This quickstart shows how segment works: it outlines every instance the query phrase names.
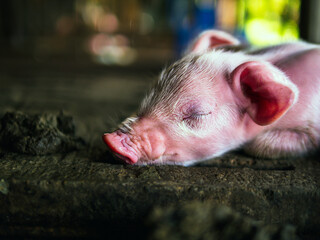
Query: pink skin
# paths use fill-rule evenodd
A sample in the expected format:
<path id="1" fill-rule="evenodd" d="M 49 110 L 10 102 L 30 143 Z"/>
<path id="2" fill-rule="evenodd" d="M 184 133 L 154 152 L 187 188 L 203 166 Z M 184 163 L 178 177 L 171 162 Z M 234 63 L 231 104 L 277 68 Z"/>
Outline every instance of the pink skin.
<path id="1" fill-rule="evenodd" d="M 222 44 L 238 44 L 238 41 L 228 34 L 217 31 L 208 31 L 201 35 L 190 48 L 191 52 L 184 58 L 165 70 L 161 76 L 159 82 L 144 100 L 136 118 L 127 120 L 116 132 L 103 134 L 103 139 L 111 151 L 122 161 L 129 164 L 172 164 L 189 165 L 196 162 L 218 156 L 230 150 L 243 146 L 246 151 L 256 156 L 272 158 L 296 156 L 313 150 L 318 146 L 320 137 L 320 71 L 317 66 L 320 61 L 320 51 L 317 46 L 304 43 L 286 44 L 269 48 L 259 52 L 245 53 L 235 53 L 211 50 Z"/>
<path id="2" fill-rule="evenodd" d="M 139 121 L 139 125 L 135 124 L 134 129 L 130 135 L 123 133 L 120 129 L 112 133 L 106 134 L 103 137 L 104 140 L 108 145 L 111 151 L 113 151 L 116 155 L 127 163 L 132 164 L 136 163 L 140 159 L 149 159 L 151 160 L 156 159 L 163 155 L 164 155 L 166 147 L 165 146 L 165 135 L 160 124 L 155 125 L 156 121 L 148 119 L 144 119 Z"/>
<path id="3" fill-rule="evenodd" d="M 204 139 L 194 136 L 190 136 L 187 138 L 178 134 L 180 133 L 175 133 L 175 125 L 172 125 L 172 122 L 177 122 L 177 119 L 183 118 L 183 115 L 174 115 L 172 119 L 165 118 L 160 120 L 147 117 L 142 117 L 138 119 L 130 126 L 133 129 L 128 133 L 124 133 L 120 130 L 110 133 L 104 134 L 103 139 L 113 153 L 117 157 L 126 163 L 131 164 L 137 164 L 141 165 L 148 164 L 183 164 L 187 161 L 191 161 L 196 158 L 205 158 L 205 154 L 209 151 L 207 142 L 209 138 Z M 215 141 L 213 138 L 211 142 Z"/>

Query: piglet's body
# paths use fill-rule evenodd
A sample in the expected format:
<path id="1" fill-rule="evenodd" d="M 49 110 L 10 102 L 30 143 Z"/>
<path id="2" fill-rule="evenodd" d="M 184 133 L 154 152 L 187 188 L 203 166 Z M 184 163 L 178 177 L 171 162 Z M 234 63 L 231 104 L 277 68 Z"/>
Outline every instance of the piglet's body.
<path id="1" fill-rule="evenodd" d="M 318 147 L 320 139 L 320 50 L 317 46 L 301 42 L 285 44 L 267 48 L 252 52 L 234 52 L 227 50 L 220 46 L 235 46 L 239 44 L 238 40 L 223 32 L 211 30 L 203 33 L 196 40 L 185 57 L 163 70 L 159 80 L 146 96 L 136 115 L 125 120 L 116 132 L 104 134 L 103 138 L 111 151 L 119 158 L 128 164 L 176 164 L 187 165 L 218 156 L 230 150 L 241 147 L 254 156 L 273 158 L 296 156 L 310 152 Z"/>

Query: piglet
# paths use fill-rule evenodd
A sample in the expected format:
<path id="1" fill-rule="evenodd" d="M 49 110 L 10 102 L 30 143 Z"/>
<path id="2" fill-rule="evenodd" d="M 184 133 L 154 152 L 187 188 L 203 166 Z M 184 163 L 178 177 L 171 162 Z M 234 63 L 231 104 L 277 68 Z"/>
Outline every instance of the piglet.
<path id="1" fill-rule="evenodd" d="M 141 165 L 150 164 L 169 164 L 188 165 L 219 156 L 224 153 L 241 147 L 250 154 L 258 157 L 269 158 L 277 158 L 298 156 L 316 149 L 319 145 L 320 133 L 320 50 L 318 46 L 302 42 L 288 43 L 252 51 L 231 51 L 241 43 L 232 36 L 224 32 L 213 30 L 205 32 L 198 37 L 191 46 L 188 53 L 184 57 L 163 70 L 158 80 L 142 102 L 136 115 L 128 118 L 123 122 L 116 132 L 103 134 L 103 140 L 114 154 L 125 163 Z"/>

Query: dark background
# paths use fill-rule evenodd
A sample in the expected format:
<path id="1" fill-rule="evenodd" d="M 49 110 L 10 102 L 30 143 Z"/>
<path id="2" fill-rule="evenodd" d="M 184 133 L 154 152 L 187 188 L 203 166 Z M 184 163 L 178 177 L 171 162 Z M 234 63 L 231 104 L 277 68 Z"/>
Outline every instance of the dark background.
<path id="1" fill-rule="evenodd" d="M 1 0 L 0 5 L 0 58 L 2 65 L 23 63 L 32 64 L 80 64 L 93 64 L 113 66 L 130 66 L 137 67 L 143 65 L 145 69 L 155 67 L 159 68 L 163 65 L 180 56 L 190 40 L 205 29 L 218 28 L 229 32 L 237 36 L 244 42 L 248 42 L 255 45 L 264 45 L 293 39 L 299 37 L 312 42 L 320 42 L 318 18 L 319 3 L 315 0 L 301 1 L 297 0 L 283 1 L 227 0 L 204 0 L 190 1 L 178 0 L 168 1 L 154 0 L 150 1 L 138 0 L 94 0 L 90 1 L 78 0 L 61 1 L 57 0 Z M 273 29 L 275 25 L 279 28 L 272 39 L 263 42 L 253 39 L 252 35 L 259 36 L 265 31 L 268 37 L 268 28 Z M 252 30 L 248 30 L 251 22 L 258 19 L 268 23 L 258 22 L 258 27 L 262 32 L 256 33 Z M 294 36 L 286 34 L 287 29 L 293 29 Z"/>

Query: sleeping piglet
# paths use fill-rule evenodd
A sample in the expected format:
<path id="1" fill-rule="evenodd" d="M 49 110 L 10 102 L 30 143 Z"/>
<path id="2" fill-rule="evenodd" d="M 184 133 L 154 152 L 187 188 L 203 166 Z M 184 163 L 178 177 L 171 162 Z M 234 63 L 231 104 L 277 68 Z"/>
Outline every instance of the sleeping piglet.
<path id="1" fill-rule="evenodd" d="M 187 165 L 218 156 L 230 150 L 242 147 L 250 154 L 258 157 L 277 158 L 298 156 L 316 149 L 319 145 L 320 133 L 320 50 L 318 46 L 302 42 L 289 43 L 265 48 L 259 50 L 234 52 L 230 50 L 240 44 L 238 40 L 227 33 L 215 30 L 210 30 L 201 34 L 190 47 L 189 51 L 184 57 L 163 70 L 157 82 L 145 97 L 136 115 L 125 120 L 115 132 L 103 134 L 103 139 L 112 153 L 125 163 L 142 165 L 147 164 L 172 164 Z"/>

